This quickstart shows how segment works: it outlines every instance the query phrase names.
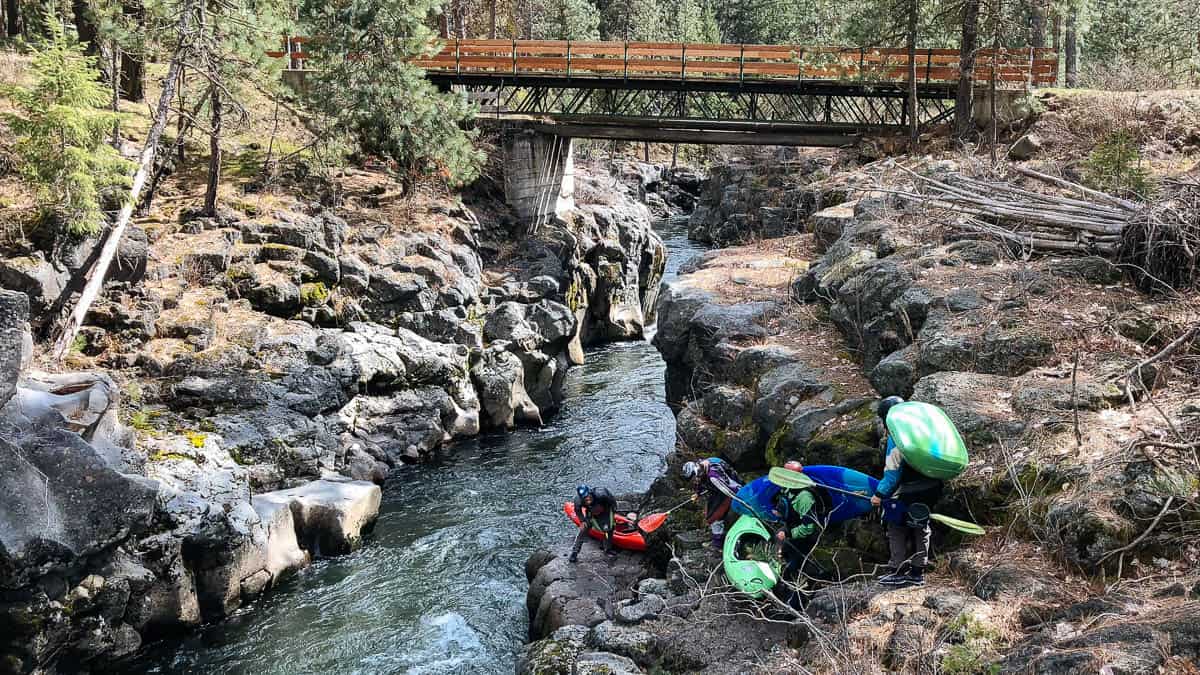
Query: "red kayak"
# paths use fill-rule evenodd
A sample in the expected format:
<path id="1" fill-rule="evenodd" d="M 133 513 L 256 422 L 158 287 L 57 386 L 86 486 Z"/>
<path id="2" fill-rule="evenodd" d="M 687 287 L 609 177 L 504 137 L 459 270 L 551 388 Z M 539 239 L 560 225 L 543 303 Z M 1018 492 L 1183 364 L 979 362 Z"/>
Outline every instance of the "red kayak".
<path id="1" fill-rule="evenodd" d="M 615 525 L 613 536 L 613 545 L 622 549 L 636 551 L 645 551 L 647 546 L 643 535 L 632 522 L 620 515 L 614 515 Z M 566 501 L 564 505 L 564 512 L 578 528 L 581 521 L 575 510 L 574 501 Z M 601 530 L 590 528 L 589 533 L 593 539 L 602 540 L 606 537 Z"/>

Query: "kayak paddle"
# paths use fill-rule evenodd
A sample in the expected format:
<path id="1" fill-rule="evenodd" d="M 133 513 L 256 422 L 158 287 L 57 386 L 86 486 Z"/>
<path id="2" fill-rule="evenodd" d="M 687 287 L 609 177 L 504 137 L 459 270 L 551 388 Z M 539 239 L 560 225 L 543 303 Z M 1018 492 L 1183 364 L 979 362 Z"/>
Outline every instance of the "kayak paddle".
<path id="1" fill-rule="evenodd" d="M 689 499 L 671 508 L 664 512 L 651 514 L 637 520 L 636 522 L 638 529 L 647 534 L 653 532 L 662 526 L 670 513 L 692 502 L 692 498 Z"/>
<path id="2" fill-rule="evenodd" d="M 940 514 L 932 513 L 930 518 L 962 533 L 976 536 L 986 534 L 984 528 L 972 522 L 961 520 Z"/>
<path id="3" fill-rule="evenodd" d="M 816 487 L 864 499 L 869 499 L 866 495 L 821 484 L 804 474 L 779 467 L 771 468 L 767 478 L 777 486 L 787 489 L 800 489 Z M 933 520 L 965 534 L 978 536 L 986 533 L 983 527 L 971 522 L 957 519 L 941 514 L 934 513 L 929 516 Z"/>
<path id="4" fill-rule="evenodd" d="M 868 495 L 862 493 L 837 488 L 818 483 L 808 476 L 802 473 L 793 471 L 780 467 L 773 467 L 768 474 L 768 480 L 778 486 L 787 489 L 802 489 L 814 487 L 820 487 L 827 490 L 865 499 L 869 499 Z"/>

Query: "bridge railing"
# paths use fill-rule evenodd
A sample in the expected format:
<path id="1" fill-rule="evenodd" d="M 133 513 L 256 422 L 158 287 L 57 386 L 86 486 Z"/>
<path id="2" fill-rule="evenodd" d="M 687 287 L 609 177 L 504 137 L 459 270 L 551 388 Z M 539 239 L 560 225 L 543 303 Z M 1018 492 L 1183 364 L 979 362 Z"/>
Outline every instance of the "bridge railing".
<path id="1" fill-rule="evenodd" d="M 906 48 L 859 48 L 737 44 L 565 41 L 447 40 L 439 54 L 413 62 L 427 69 L 463 73 L 488 73 L 524 75 L 602 76 L 672 78 L 694 77 L 858 80 L 867 81 L 907 81 L 910 63 Z M 994 60 L 997 80 L 1003 83 L 1053 84 L 1059 68 L 1052 49 L 1024 50 L 983 50 L 978 53 L 973 73 L 976 82 L 989 82 Z M 916 52 L 917 78 L 926 82 L 954 82 L 960 78 L 958 49 L 921 49 Z"/>
<path id="2" fill-rule="evenodd" d="M 820 46 L 686 43 L 461 39 L 450 39 L 431 57 L 414 60 L 414 65 L 439 73 L 577 77 L 668 78 L 843 80 L 874 82 L 907 82 L 910 64 L 906 48 L 859 48 Z M 972 73 L 975 83 L 989 83 L 994 69 L 997 82 L 1003 85 L 1051 85 L 1057 80 L 1058 62 L 1053 49 L 986 49 L 978 51 Z M 960 77 L 960 59 L 958 49 L 918 49 L 915 58 L 917 79 L 924 82 L 957 82 Z M 289 37 L 285 43 L 285 51 L 268 53 L 280 57 L 287 56 L 291 68 L 303 68 L 308 55 L 303 50 L 304 38 Z"/>

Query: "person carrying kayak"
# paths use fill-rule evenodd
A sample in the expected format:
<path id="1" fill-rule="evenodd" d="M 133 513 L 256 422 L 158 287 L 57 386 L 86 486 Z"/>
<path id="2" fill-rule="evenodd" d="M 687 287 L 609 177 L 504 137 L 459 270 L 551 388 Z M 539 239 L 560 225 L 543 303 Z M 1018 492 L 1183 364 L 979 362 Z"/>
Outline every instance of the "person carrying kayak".
<path id="1" fill-rule="evenodd" d="M 797 489 L 781 489 L 777 496 L 773 514 L 778 516 L 782 526 L 775 536 L 785 563 L 781 576 L 782 583 L 776 586 L 777 594 L 785 603 L 797 610 L 801 609 L 805 599 L 802 590 L 803 584 L 801 579 L 812 552 L 818 543 L 827 519 L 830 501 L 824 490 L 815 486 Z M 803 470 L 802 464 L 795 460 L 786 462 L 783 468 L 799 473 Z"/>
<path id="2" fill-rule="evenodd" d="M 931 540 L 930 509 L 941 498 L 944 482 L 924 475 L 915 469 L 904 459 L 887 426 L 888 413 L 893 407 L 904 402 L 899 396 L 883 398 L 876 411 L 884 424 L 886 440 L 884 474 L 871 501 L 872 506 L 880 506 L 887 502 L 884 513 L 890 557 L 886 572 L 877 580 L 880 584 L 899 587 L 924 585 L 924 571 L 928 561 Z"/>
<path id="3" fill-rule="evenodd" d="M 692 482 L 695 491 L 694 500 L 705 500 L 704 516 L 712 534 L 712 544 L 714 548 L 719 548 L 724 544 L 725 526 L 724 520 L 730 509 L 734 497 L 743 485 L 743 481 L 731 465 L 717 457 L 711 457 L 697 462 L 687 462 L 683 467 L 682 471 L 685 478 Z"/>
<path id="4" fill-rule="evenodd" d="M 600 487 L 593 488 L 584 483 L 576 487 L 575 512 L 579 516 L 580 524 L 569 559 L 571 563 L 577 562 L 578 556 L 584 542 L 589 536 L 589 529 L 595 529 L 604 533 L 604 550 L 606 554 L 615 554 L 612 548 L 612 541 L 615 525 L 616 500 L 607 489 Z"/>

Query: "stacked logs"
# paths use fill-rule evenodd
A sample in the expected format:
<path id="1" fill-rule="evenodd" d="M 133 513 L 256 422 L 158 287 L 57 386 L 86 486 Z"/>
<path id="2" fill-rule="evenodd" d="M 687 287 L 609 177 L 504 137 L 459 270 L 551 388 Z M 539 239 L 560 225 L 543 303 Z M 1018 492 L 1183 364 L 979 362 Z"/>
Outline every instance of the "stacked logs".
<path id="1" fill-rule="evenodd" d="M 1058 253 L 1096 254 L 1114 257 L 1120 253 L 1125 230 L 1131 220 L 1145 211 L 1145 206 L 1022 167 L 1015 167 L 1020 174 L 1076 192 L 1080 198 L 1046 194 L 1021 188 L 1008 182 L 982 180 L 955 173 L 941 180 L 907 171 L 916 179 L 920 192 L 901 192 L 899 196 L 924 206 L 946 209 L 965 216 L 950 224 L 957 229 L 998 238 L 1025 250 Z"/>

